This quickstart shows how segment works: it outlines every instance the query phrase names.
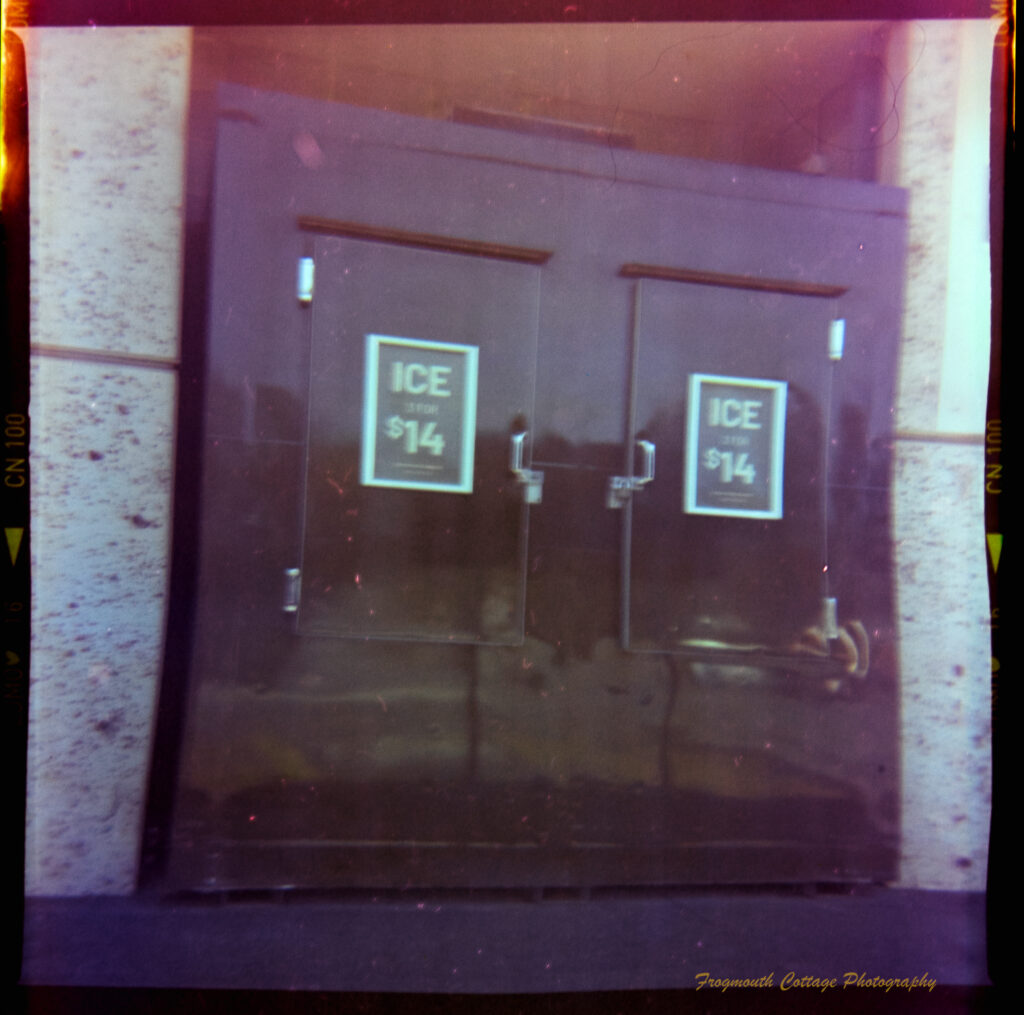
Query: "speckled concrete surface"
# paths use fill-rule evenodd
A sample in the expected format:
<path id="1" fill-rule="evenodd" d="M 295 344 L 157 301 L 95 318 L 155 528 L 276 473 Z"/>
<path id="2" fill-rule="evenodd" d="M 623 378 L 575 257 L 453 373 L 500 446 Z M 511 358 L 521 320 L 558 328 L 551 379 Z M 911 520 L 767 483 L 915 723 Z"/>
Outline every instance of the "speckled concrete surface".
<path id="1" fill-rule="evenodd" d="M 899 73 L 896 143 L 883 151 L 882 178 L 910 192 L 903 322 L 895 424 L 901 432 L 983 433 L 990 333 L 988 222 L 989 206 L 988 171 L 989 103 L 988 84 L 995 26 L 990 22 L 912 22 L 897 27 L 894 44 L 894 73 Z"/>
<path id="2" fill-rule="evenodd" d="M 985 889 L 991 786 L 990 638 L 982 508 L 983 447 L 905 441 L 898 444 L 894 516 L 902 686 L 903 817 L 901 883 L 908 887 Z"/>
<path id="3" fill-rule="evenodd" d="M 27 888 L 67 894 L 131 891 L 148 761 L 150 729 L 159 674 L 166 589 L 172 461 L 169 410 L 173 403 L 175 377 L 168 372 L 41 358 L 34 364 L 33 528 L 34 601 L 27 840 Z"/>
<path id="4" fill-rule="evenodd" d="M 903 850 L 900 883 L 908 887 L 984 889 L 991 794 L 990 628 L 983 516 L 985 398 L 989 355 L 987 201 L 988 93 L 972 84 L 991 59 L 994 25 L 986 22 L 910 22 L 896 30 L 906 69 L 900 83 L 900 133 L 886 172 L 891 181 L 910 190 L 907 268 L 896 415 L 896 431 L 927 439 L 897 441 L 893 494 L 902 693 Z"/>
<path id="5" fill-rule="evenodd" d="M 31 666 L 26 885 L 28 894 L 129 893 L 133 889 L 162 645 L 167 575 L 176 376 L 172 370 L 82 360 L 82 355 L 120 353 L 174 359 L 178 346 L 183 145 L 188 76 L 189 32 L 176 29 L 48 29 L 26 33 L 30 76 L 32 224 L 32 343 L 46 354 L 32 356 L 33 653 Z"/>
<path id="6" fill-rule="evenodd" d="M 887 152 L 889 181 L 910 190 L 905 288 L 895 424 L 901 430 L 933 431 L 941 384 L 941 363 L 948 278 L 943 253 L 948 250 L 950 227 L 949 216 L 955 124 L 949 108 L 950 89 L 956 86 L 958 48 L 955 24 L 910 24 L 903 27 L 898 37 L 906 66 L 898 143 Z"/>
<path id="7" fill-rule="evenodd" d="M 180 294 L 182 178 L 190 35 L 186 29 L 82 28 L 26 32 L 30 95 L 31 194 L 33 342 L 175 357 Z"/>

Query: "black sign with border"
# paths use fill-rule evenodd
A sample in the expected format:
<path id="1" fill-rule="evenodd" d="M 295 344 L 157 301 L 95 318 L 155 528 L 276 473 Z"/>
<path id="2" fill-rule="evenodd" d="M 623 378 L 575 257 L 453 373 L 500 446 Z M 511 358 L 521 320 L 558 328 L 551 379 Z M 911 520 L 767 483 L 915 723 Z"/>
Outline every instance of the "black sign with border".
<path id="1" fill-rule="evenodd" d="M 685 513 L 778 520 L 783 514 L 783 465 L 787 384 L 782 381 L 692 373 L 689 380 L 689 406 L 684 475 L 683 508 Z"/>
<path id="2" fill-rule="evenodd" d="M 366 335 L 361 471 L 362 485 L 403 489 L 463 493 L 472 493 L 478 370 L 478 347 L 472 346 L 373 334 Z"/>

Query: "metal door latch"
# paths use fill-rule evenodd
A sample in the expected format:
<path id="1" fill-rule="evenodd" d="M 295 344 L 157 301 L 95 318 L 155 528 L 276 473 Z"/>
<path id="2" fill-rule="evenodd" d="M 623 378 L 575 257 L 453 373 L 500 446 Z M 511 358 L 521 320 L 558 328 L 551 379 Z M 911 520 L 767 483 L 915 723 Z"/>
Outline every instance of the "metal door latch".
<path id="1" fill-rule="evenodd" d="M 643 454 L 642 473 L 638 476 L 610 476 L 606 499 L 606 506 L 611 509 L 620 509 L 629 500 L 633 493 L 652 481 L 655 475 L 655 453 L 656 447 L 654 443 L 645 439 L 637 439 L 636 444 Z"/>
<path id="2" fill-rule="evenodd" d="M 513 474 L 522 490 L 524 504 L 541 504 L 544 472 L 523 467 L 524 451 L 524 446 L 528 431 L 521 431 L 510 435 L 509 462 L 509 471 Z"/>

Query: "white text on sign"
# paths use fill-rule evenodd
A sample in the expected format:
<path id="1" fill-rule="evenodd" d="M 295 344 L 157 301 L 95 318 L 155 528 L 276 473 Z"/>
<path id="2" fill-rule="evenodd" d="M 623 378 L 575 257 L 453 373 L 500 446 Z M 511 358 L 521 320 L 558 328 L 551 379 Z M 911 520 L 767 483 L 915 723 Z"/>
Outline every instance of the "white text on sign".
<path id="1" fill-rule="evenodd" d="M 713 470 L 720 469 L 720 475 L 722 483 L 731 483 L 735 476 L 748 485 L 753 484 L 756 474 L 755 466 L 750 463 L 746 452 L 740 453 L 734 462 L 733 452 L 727 451 L 723 452 L 714 447 L 704 452 L 704 467 Z"/>
<path id="2" fill-rule="evenodd" d="M 404 447 L 407 454 L 417 454 L 421 447 L 436 456 L 441 456 L 445 445 L 443 436 L 436 431 L 436 424 L 432 421 L 425 423 L 421 432 L 419 421 L 415 420 L 405 420 L 397 414 L 389 417 L 384 424 L 387 437 L 396 440 L 405 436 Z"/>
<path id="3" fill-rule="evenodd" d="M 723 399 L 715 397 L 708 399 L 708 426 L 732 428 L 738 427 L 749 430 L 761 430 L 761 425 L 758 416 L 763 404 L 761 400 L 742 400 L 729 398 Z"/>
<path id="4" fill-rule="evenodd" d="M 405 392 L 416 395 L 427 394 L 434 397 L 451 397 L 451 392 L 447 387 L 452 368 L 438 365 L 428 366 L 417 363 L 405 364 L 396 360 L 391 366 L 391 378 L 390 391 L 397 393 Z"/>

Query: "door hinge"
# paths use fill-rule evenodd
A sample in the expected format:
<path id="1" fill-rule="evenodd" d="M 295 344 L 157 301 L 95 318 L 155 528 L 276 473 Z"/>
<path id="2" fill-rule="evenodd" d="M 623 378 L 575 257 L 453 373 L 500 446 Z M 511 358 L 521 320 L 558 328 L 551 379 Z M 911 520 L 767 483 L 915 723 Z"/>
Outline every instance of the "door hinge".
<path id="1" fill-rule="evenodd" d="M 297 298 L 300 303 L 310 303 L 313 297 L 314 287 L 314 258 L 307 256 L 298 258 L 297 273 Z"/>
<path id="2" fill-rule="evenodd" d="M 301 571 L 297 568 L 289 568 L 284 571 L 285 582 L 284 597 L 282 609 L 287 613 L 294 613 L 298 612 L 301 583 Z"/>
<path id="3" fill-rule="evenodd" d="M 824 637 L 828 640 L 836 640 L 839 636 L 837 599 L 834 597 L 824 597 L 823 604 L 822 625 Z"/>
<path id="4" fill-rule="evenodd" d="M 841 360 L 843 356 L 845 335 L 845 319 L 835 319 L 830 322 L 828 340 L 828 353 L 831 360 L 836 361 Z"/>

